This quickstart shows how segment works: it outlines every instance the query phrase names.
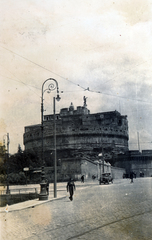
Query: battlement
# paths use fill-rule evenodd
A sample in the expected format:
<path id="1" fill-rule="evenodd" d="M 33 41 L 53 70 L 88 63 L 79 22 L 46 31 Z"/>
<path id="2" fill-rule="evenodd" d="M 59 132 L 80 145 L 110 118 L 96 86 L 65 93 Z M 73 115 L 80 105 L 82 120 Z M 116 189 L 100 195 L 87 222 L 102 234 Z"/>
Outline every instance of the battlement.
<path id="1" fill-rule="evenodd" d="M 69 108 L 64 108 L 60 110 L 60 114 L 61 118 L 63 116 L 76 115 L 80 115 L 84 114 L 82 115 L 87 114 L 85 115 L 90 114 L 90 110 L 89 110 L 84 106 L 78 106 L 76 110 L 74 110 L 74 107 L 72 102 Z M 44 119 L 45 121 L 45 116 Z"/>
<path id="2" fill-rule="evenodd" d="M 122 116 L 118 111 L 102 112 L 91 114 L 87 108 L 86 101 L 83 106 L 77 106 L 76 110 L 71 102 L 70 108 L 62 108 L 59 113 L 55 114 L 56 122 L 56 148 L 58 152 L 58 157 L 61 159 L 70 159 L 86 157 L 92 161 L 94 160 L 104 147 L 105 156 L 107 159 L 111 159 L 113 155 L 113 151 L 116 152 L 123 152 L 128 151 L 128 123 L 127 116 Z M 25 149 L 28 150 L 36 150 L 41 157 L 42 137 L 42 129 L 40 124 L 29 126 L 25 127 L 24 139 Z M 49 115 L 45 115 L 43 123 L 43 133 L 44 153 L 46 158 L 50 159 L 50 153 L 54 148 L 54 114 Z"/>

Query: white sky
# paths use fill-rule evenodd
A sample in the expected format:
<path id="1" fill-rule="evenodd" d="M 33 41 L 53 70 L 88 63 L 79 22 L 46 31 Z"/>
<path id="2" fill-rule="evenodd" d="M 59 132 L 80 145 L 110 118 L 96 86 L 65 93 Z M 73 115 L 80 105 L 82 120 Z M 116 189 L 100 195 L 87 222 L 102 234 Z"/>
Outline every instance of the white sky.
<path id="1" fill-rule="evenodd" d="M 58 82 L 61 93 L 61 101 L 56 104 L 57 111 L 64 107 L 69 107 L 71 102 L 76 106 L 83 105 L 83 96 L 88 97 L 87 101 L 88 109 L 93 113 L 97 112 L 118 110 L 124 115 L 128 116 L 130 138 L 129 143 L 130 149 L 138 149 L 137 132 L 139 132 L 140 140 L 140 149 L 152 149 L 152 129 L 151 125 L 152 121 L 152 66 L 152 0 L 122 0 L 124 1 L 98 0 L 75 0 L 21 0 L 6 0 L 8 1 L 0 0 L 0 20 L 1 24 L 0 35 L 0 141 L 3 141 L 4 134 L 10 133 L 10 153 L 16 153 L 19 143 L 24 150 L 23 141 L 24 126 L 40 123 L 41 114 L 40 110 L 41 98 L 41 88 L 44 81 L 49 78 L 55 78 Z M 56 94 L 55 91 L 50 94 L 45 93 L 44 107 L 46 110 L 46 114 L 52 113 L 53 102 L 53 98 Z M 89 87 L 90 91 L 83 91 Z"/>

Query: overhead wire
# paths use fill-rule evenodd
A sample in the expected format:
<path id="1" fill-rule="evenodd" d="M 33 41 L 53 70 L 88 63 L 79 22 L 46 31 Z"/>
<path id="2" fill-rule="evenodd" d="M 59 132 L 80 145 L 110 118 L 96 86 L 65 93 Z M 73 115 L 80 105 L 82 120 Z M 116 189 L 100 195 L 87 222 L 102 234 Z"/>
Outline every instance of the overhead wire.
<path id="1" fill-rule="evenodd" d="M 1 76 L 4 78 L 10 79 L 10 80 L 18 82 L 24 84 L 22 85 L 26 85 L 28 88 L 28 86 L 34 88 L 41 90 L 41 89 L 35 86 L 33 86 L 29 84 L 27 84 L 20 80 L 15 79 L 5 76 L 1 74 L 0 75 Z"/>
<path id="2" fill-rule="evenodd" d="M 45 67 L 41 66 L 41 65 L 36 63 L 33 61 L 32 61 L 29 59 L 20 55 L 20 54 L 13 52 L 15 51 L 10 50 L 7 48 L 0 45 L 0 47 L 18 56 L 26 60 L 27 61 L 28 61 L 34 64 L 39 67 L 44 69 L 50 72 L 63 79 L 74 84 L 75 85 L 79 86 L 81 88 L 86 89 L 80 85 L 73 82 L 74 81 L 69 80 L 66 78 L 56 73 Z"/>
<path id="3" fill-rule="evenodd" d="M 115 95 L 113 94 L 105 93 L 98 91 L 91 90 L 88 88 L 84 89 L 83 91 L 86 91 L 87 91 L 99 94 L 101 94 L 115 97 L 120 98 L 128 99 L 129 100 L 142 102 L 151 104 L 151 102 L 145 101 L 139 99 L 135 99 L 122 96 Z M 40 90 L 42 89 L 35 86 L 30 85 L 20 80 L 16 80 L 9 77 L 4 76 L 1 74 L 0 74 L 2 77 L 7 78 L 14 81 L 21 83 L 24 85 L 26 85 L 31 91 L 30 87 L 35 88 Z M 61 93 L 68 92 L 76 92 L 76 91 L 61 91 Z M 78 92 L 82 92 L 82 90 L 81 91 L 77 90 L 77 93 Z M 36 92 L 34 93 L 37 95 L 38 95 Z"/>
<path id="4" fill-rule="evenodd" d="M 9 70 L 4 67 L 4 66 L 0 64 L 0 66 L 1 66 L 5 69 L 17 79 L 13 79 L 9 77 L 3 76 L 1 73 L 0 75 L 5 78 L 18 82 L 24 85 L 29 89 L 35 93 L 37 96 L 38 94 L 30 88 L 31 87 L 38 89 L 41 89 L 34 86 L 32 86 L 24 82 L 16 77 L 14 73 L 13 73 Z"/>
<path id="5" fill-rule="evenodd" d="M 110 79 L 105 82 L 98 85 L 96 85 L 98 86 L 96 87 L 103 86 L 109 82 L 114 80 L 117 76 L 121 75 L 121 73 L 118 73 L 120 74 L 116 74 L 118 75 Z M 133 67 L 130 69 L 131 68 L 125 69 L 125 72 L 130 71 L 132 68 L 137 67 L 149 61 L 144 61 L 142 63 L 138 64 L 137 64 Z"/>
<path id="6" fill-rule="evenodd" d="M 31 63 L 36 65 L 37 66 L 46 70 L 67 81 L 79 87 L 85 91 L 91 92 L 99 94 L 108 95 L 106 96 L 111 96 L 124 99 L 135 101 L 147 103 L 150 103 L 151 105 L 151 102 L 146 101 L 139 99 L 130 98 L 123 96 L 107 93 L 102 92 L 100 91 L 92 90 L 88 87 L 86 88 L 62 76 L 61 75 L 54 72 L 49 69 L 42 66 L 27 58 L 20 55 L 21 54 L 16 53 L 13 51 L 7 48 L 0 45 L 0 47 L 20 57 L 26 60 L 27 61 L 31 62 Z M 111 79 L 104 83 L 106 84 L 108 82 L 113 80 L 114 78 Z M 67 91 L 62 91 L 62 93 L 65 92 Z M 146 62 L 148 61 L 146 61 L 142 62 L 144 63 Z M 141 64 L 139 64 L 139 65 L 143 64 L 141 62 Z M 22 83 L 26 85 L 26 84 L 22 82 Z"/>

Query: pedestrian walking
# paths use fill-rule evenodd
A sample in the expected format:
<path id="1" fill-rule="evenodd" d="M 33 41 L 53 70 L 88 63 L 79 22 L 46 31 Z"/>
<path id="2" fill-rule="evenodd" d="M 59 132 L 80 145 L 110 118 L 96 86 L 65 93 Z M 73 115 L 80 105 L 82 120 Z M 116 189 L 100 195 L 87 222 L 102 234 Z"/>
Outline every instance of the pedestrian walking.
<path id="1" fill-rule="evenodd" d="M 133 181 L 134 173 L 132 171 L 130 174 L 131 183 L 133 183 Z"/>
<path id="2" fill-rule="evenodd" d="M 70 178 L 67 184 L 67 192 L 69 192 L 70 196 L 69 198 L 72 202 L 73 198 L 74 190 L 76 190 L 76 189 L 73 179 Z"/>
<path id="3" fill-rule="evenodd" d="M 84 183 L 84 175 L 82 175 L 81 180 L 82 183 Z"/>

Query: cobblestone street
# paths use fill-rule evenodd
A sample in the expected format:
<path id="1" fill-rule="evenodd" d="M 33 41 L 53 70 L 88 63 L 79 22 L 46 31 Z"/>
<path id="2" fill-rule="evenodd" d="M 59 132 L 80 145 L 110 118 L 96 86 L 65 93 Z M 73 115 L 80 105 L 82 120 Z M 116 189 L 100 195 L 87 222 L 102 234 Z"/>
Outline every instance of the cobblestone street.
<path id="1" fill-rule="evenodd" d="M 57 239 L 61 240 L 74 239 L 97 239 L 112 240 L 145 239 L 152 239 L 152 178 L 139 178 L 134 180 L 133 184 L 130 183 L 130 179 L 115 180 L 113 184 L 105 185 L 98 185 L 97 181 L 92 184 L 83 184 L 76 182 L 76 190 L 73 202 L 69 201 L 68 194 L 66 191 L 66 183 L 62 183 L 63 187 L 65 186 L 65 198 L 59 199 L 26 209 L 4 213 L 0 213 L 1 239 L 13 240 L 20 239 L 34 240 L 39 239 Z"/>

